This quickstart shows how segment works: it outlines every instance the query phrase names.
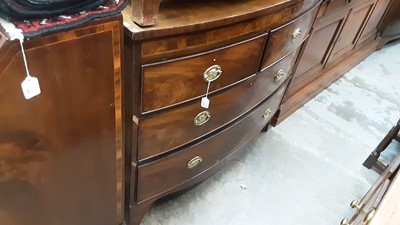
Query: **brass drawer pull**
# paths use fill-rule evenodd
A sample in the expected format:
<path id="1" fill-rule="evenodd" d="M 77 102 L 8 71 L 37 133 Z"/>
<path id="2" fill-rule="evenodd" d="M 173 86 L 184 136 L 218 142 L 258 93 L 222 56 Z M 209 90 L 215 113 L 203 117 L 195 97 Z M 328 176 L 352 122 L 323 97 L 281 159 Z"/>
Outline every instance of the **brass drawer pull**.
<path id="1" fill-rule="evenodd" d="M 274 76 L 274 81 L 277 82 L 281 80 L 285 75 L 286 73 L 285 74 L 284 70 L 279 70 Z"/>
<path id="2" fill-rule="evenodd" d="M 200 113 L 195 117 L 194 122 L 194 123 L 196 126 L 200 126 L 208 122 L 211 117 L 211 115 L 209 111 L 204 111 Z"/>
<path id="3" fill-rule="evenodd" d="M 363 219 L 363 223 L 364 225 L 368 225 L 372 220 L 376 213 L 376 209 L 374 208 L 369 211 L 368 212 L 364 209 L 365 205 L 356 200 L 355 200 L 350 203 L 350 207 L 356 209 L 357 211 L 357 213 L 365 213 L 365 217 Z M 343 219 L 340 224 L 343 225 L 352 225 L 352 223 L 350 223 L 348 219 Z"/>
<path id="4" fill-rule="evenodd" d="M 341 225 L 351 225 L 348 220 L 349 219 L 343 219 L 340 224 Z"/>
<path id="5" fill-rule="evenodd" d="M 365 205 L 361 204 L 358 200 L 354 200 L 350 203 L 350 207 L 357 210 L 357 212 L 361 212 L 364 206 Z"/>
<path id="6" fill-rule="evenodd" d="M 203 160 L 201 156 L 197 156 L 193 158 L 187 163 L 187 167 L 188 169 L 192 169 L 198 166 L 198 165 L 202 163 L 202 159 Z"/>
<path id="7" fill-rule="evenodd" d="M 213 65 L 206 70 L 203 75 L 205 81 L 207 82 L 211 82 L 216 80 L 221 76 L 223 72 L 221 68 L 221 66 L 217 65 Z"/>
<path id="8" fill-rule="evenodd" d="M 374 217 L 376 213 L 376 209 L 374 208 L 368 212 L 365 216 L 363 220 L 363 224 L 366 225 L 367 225 L 371 222 Z"/>
<path id="9" fill-rule="evenodd" d="M 266 119 L 264 120 L 268 119 L 271 115 L 272 114 L 272 110 L 271 109 L 267 109 L 265 113 L 263 115 L 263 119 Z"/>
<path id="10" fill-rule="evenodd" d="M 293 33 L 292 35 L 292 39 L 293 41 L 297 39 L 302 35 L 302 31 L 301 28 L 297 28 Z"/>

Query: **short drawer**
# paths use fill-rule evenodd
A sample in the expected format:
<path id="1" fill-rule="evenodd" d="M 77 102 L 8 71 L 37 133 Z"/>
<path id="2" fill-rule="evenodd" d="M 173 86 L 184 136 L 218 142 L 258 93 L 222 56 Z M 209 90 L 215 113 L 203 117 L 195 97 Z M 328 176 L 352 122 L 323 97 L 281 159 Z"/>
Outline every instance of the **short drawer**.
<path id="1" fill-rule="evenodd" d="M 283 86 L 269 99 L 260 107 L 255 111 L 240 121 L 218 134 L 175 154 L 169 156 L 143 166 L 140 166 L 138 170 L 138 178 L 137 201 L 140 202 L 157 196 L 190 180 L 223 160 L 236 149 L 246 143 L 259 132 L 268 122 L 277 110 L 285 90 L 285 86 Z"/>
<path id="2" fill-rule="evenodd" d="M 319 8 L 318 5 L 305 14 L 289 23 L 283 26 L 272 31 L 267 44 L 266 50 L 264 54 L 262 64 L 262 68 L 265 68 L 271 65 L 297 48 L 299 47 L 307 36 L 310 30 L 315 18 Z"/>
<path id="3" fill-rule="evenodd" d="M 235 83 L 248 77 L 256 73 L 259 67 L 262 49 L 267 35 L 265 35 L 251 39 L 244 42 L 220 49 L 189 57 L 168 61 L 163 63 L 144 65 L 142 68 L 143 81 L 142 88 L 142 113 L 164 108 L 204 95 L 207 89 L 208 80 L 211 80 L 210 91 L 215 91 Z"/>
<path id="4" fill-rule="evenodd" d="M 287 79 L 290 74 L 291 76 L 293 66 L 298 55 L 300 48 L 296 49 L 284 58 L 268 68 L 263 69 L 261 72 L 262 76 L 266 76 L 270 78 L 270 83 L 269 81 L 266 87 L 265 85 L 265 90 L 270 93 L 271 93 L 275 90 Z"/>
<path id="5" fill-rule="evenodd" d="M 200 106 L 200 99 L 189 105 L 177 108 L 173 110 L 150 117 L 139 120 L 139 132 L 138 147 L 139 151 L 138 155 L 140 160 L 147 159 L 188 143 L 209 133 L 223 126 L 227 123 L 237 118 L 250 110 L 274 92 L 286 79 L 291 70 L 294 54 L 293 52 L 286 58 L 270 68 L 244 81 L 243 82 L 220 93 L 210 96 L 210 109 L 205 109 Z M 201 121 L 196 126 L 195 122 L 196 118 Z M 204 119 L 204 124 L 199 125 Z"/>

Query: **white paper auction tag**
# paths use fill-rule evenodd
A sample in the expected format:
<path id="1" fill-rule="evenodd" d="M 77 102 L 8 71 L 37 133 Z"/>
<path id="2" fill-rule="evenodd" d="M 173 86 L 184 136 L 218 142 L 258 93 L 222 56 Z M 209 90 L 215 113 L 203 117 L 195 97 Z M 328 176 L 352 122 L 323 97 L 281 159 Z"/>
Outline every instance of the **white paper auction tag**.
<path id="1" fill-rule="evenodd" d="M 206 109 L 210 108 L 209 107 L 210 101 L 207 97 L 203 97 L 201 100 L 201 107 L 205 108 Z"/>
<path id="2" fill-rule="evenodd" d="M 26 71 L 26 77 L 22 83 L 21 84 L 22 89 L 25 99 L 30 99 L 40 94 L 41 94 L 41 90 L 38 78 L 34 77 L 31 76 L 29 72 L 28 65 L 27 61 L 23 44 L 23 39 L 19 39 L 21 50 L 23 58 Z"/>
<path id="3" fill-rule="evenodd" d="M 36 77 L 28 76 L 27 76 L 23 82 L 21 84 L 22 89 L 25 99 L 30 99 L 36 96 L 41 94 L 41 90 L 40 88 L 39 81 Z"/>

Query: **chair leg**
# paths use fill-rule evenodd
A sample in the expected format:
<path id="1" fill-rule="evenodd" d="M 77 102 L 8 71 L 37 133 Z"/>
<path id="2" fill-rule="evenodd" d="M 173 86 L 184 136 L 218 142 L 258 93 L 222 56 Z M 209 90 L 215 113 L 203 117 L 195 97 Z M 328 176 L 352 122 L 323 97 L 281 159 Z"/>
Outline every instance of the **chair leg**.
<path id="1" fill-rule="evenodd" d="M 379 161 L 379 158 L 381 154 L 388 146 L 392 141 L 394 139 L 398 141 L 400 140 L 399 136 L 400 126 L 400 119 L 397 123 L 397 125 L 393 127 L 378 145 L 375 149 L 365 161 L 362 165 L 369 169 L 374 168 L 382 172 L 387 167 L 383 163 Z"/>
<path id="2" fill-rule="evenodd" d="M 133 21 L 139 25 L 140 26 L 151 26 L 155 24 L 156 22 L 157 13 L 158 13 L 161 0 L 133 0 L 132 2 L 131 0 L 131 5 Z"/>

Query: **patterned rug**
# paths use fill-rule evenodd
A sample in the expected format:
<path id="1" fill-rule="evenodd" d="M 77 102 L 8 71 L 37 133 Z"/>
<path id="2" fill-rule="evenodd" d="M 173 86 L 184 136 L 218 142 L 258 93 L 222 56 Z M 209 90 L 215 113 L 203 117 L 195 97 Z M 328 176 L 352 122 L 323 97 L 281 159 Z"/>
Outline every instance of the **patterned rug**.
<path id="1" fill-rule="evenodd" d="M 5 13 L 0 13 L 0 16 L 13 23 L 17 28 L 22 30 L 25 38 L 30 38 L 58 31 L 62 31 L 77 26 L 94 19 L 115 15 L 121 12 L 128 2 L 128 0 L 112 0 L 92 1 L 84 1 L 89 4 L 79 8 L 81 9 L 78 13 L 76 9 L 71 11 L 76 11 L 73 13 L 56 14 L 55 10 L 51 11 L 52 16 L 34 16 L 34 11 L 30 11 L 28 6 L 17 3 L 20 1 L 13 1 L 14 10 L 17 8 L 27 13 L 26 18 L 22 19 L 11 18 Z M 49 12 L 46 8 L 35 8 L 36 12 L 46 11 Z M 0 1 L 1 12 L 5 10 L 4 2 Z M 63 8 L 63 12 L 67 12 L 66 8 Z"/>

